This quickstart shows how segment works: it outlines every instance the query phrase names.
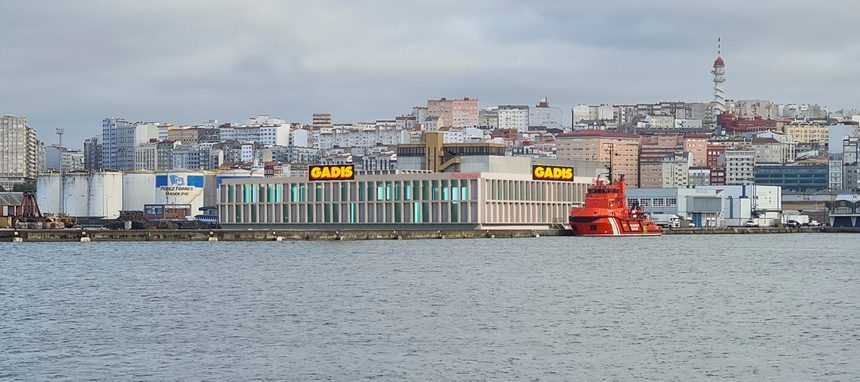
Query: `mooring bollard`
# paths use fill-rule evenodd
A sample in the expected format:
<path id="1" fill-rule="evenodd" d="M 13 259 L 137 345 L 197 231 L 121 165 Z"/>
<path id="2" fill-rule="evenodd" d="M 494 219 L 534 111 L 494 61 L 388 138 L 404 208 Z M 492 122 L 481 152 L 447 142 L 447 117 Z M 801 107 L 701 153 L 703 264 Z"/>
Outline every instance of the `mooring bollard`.
<path id="1" fill-rule="evenodd" d="M 83 243 L 89 243 L 91 242 L 91 238 L 88 236 L 87 235 L 86 231 L 82 231 L 81 234 L 80 242 Z"/>
<path id="2" fill-rule="evenodd" d="M 215 235 L 214 231 L 210 231 L 209 233 L 208 240 L 210 242 L 215 242 L 219 241 L 218 237 L 216 236 Z"/>

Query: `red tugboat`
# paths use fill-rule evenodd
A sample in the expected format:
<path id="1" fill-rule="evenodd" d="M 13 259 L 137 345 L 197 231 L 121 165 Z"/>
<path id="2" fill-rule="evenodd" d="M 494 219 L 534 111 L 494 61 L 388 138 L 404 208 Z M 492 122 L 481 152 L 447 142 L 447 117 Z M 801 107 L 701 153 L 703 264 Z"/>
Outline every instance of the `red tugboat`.
<path id="1" fill-rule="evenodd" d="M 570 212 L 569 221 L 572 232 L 577 236 L 660 236 L 663 232 L 662 228 L 651 221 L 638 205 L 627 207 L 625 184 L 622 178 L 616 182 L 597 180 L 595 185 L 589 187 L 586 193 L 584 207 L 573 207 Z"/>

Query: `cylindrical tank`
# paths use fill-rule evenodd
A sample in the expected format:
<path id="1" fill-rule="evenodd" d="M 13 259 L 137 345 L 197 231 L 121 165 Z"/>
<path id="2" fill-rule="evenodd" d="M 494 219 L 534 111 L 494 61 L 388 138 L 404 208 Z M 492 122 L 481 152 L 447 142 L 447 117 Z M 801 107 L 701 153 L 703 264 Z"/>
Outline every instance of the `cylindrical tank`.
<path id="1" fill-rule="evenodd" d="M 42 213 L 57 213 L 59 209 L 60 182 L 60 178 L 59 174 L 44 174 L 38 176 L 36 182 L 37 191 L 36 194 L 36 199 Z"/>
<path id="2" fill-rule="evenodd" d="M 191 214 L 193 215 L 198 213 L 200 207 L 204 206 L 204 199 L 203 192 L 205 184 L 204 172 L 185 171 L 185 172 L 158 173 L 155 178 L 156 203 L 163 204 L 186 204 L 191 206 Z"/>
<path id="3" fill-rule="evenodd" d="M 156 187 L 155 185 L 156 173 L 126 173 L 122 175 L 122 209 L 128 211 L 142 211 L 145 204 L 152 204 L 156 203 Z"/>
<path id="4" fill-rule="evenodd" d="M 64 212 L 71 216 L 80 217 L 93 216 L 89 214 L 89 207 L 91 203 L 89 198 L 90 190 L 89 180 L 90 174 L 86 173 L 71 173 L 64 175 L 63 184 L 64 206 Z"/>
<path id="5" fill-rule="evenodd" d="M 100 172 L 91 174 L 88 179 L 89 189 L 89 207 L 88 216 L 94 216 L 112 219 L 117 218 L 122 207 L 122 196 L 123 192 L 122 173 L 118 172 Z"/>

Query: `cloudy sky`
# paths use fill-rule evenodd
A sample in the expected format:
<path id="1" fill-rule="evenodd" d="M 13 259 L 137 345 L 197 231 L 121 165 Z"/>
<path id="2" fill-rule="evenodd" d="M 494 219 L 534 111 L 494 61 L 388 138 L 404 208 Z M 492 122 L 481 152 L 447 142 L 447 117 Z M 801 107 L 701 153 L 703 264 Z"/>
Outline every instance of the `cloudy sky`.
<path id="1" fill-rule="evenodd" d="M 552 104 L 568 109 L 578 103 L 625 103 L 667 100 L 707 101 L 712 95 L 710 68 L 715 57 L 715 38 L 722 35 L 727 71 L 727 93 L 730 98 L 816 103 L 835 109 L 860 105 L 855 95 L 860 84 L 860 33 L 857 26 L 860 2 L 850 0 L 829 2 L 726 0 L 706 2 L 685 0 L 646 1 L 450 0 L 423 1 L 355 0 L 250 0 L 44 1 L 0 0 L 0 112 L 26 116 L 42 138 L 55 143 L 54 128 L 65 127 L 68 146 L 80 147 L 83 138 L 100 133 L 102 117 L 118 116 L 135 121 L 163 121 L 188 124 L 209 120 L 243 121 L 250 115 L 268 114 L 296 122 L 309 122 L 313 112 L 331 112 L 335 122 L 390 119 L 433 97 L 478 97 L 482 106 L 503 103 L 532 104 L 547 93 Z"/>

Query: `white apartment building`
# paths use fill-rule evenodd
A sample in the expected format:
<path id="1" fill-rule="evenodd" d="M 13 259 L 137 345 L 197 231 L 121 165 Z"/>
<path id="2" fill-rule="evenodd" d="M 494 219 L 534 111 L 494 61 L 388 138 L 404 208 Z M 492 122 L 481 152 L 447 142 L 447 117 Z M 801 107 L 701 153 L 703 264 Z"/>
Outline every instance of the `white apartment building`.
<path id="1" fill-rule="evenodd" d="M 290 144 L 290 128 L 289 124 L 282 124 L 280 125 L 240 126 L 224 126 L 219 128 L 220 136 L 220 141 L 235 140 L 244 143 L 257 143 L 264 146 L 279 145 L 285 146 Z"/>
<path id="2" fill-rule="evenodd" d="M 529 107 L 525 105 L 500 105 L 498 108 L 498 129 L 514 129 L 520 132 L 527 132 L 529 125 Z"/>
<path id="3" fill-rule="evenodd" d="M 29 127 L 25 117 L 17 117 L 13 115 L 3 115 L 0 119 L 0 186 L 10 191 L 15 184 L 34 181 L 43 165 L 40 159 L 40 152 L 41 143 L 36 139 L 35 130 Z"/>
<path id="4" fill-rule="evenodd" d="M 52 171 L 58 171 L 62 169 L 64 171 L 75 171 L 84 169 L 84 153 L 79 150 L 73 150 L 55 145 L 52 145 L 45 147 L 45 159 L 46 169 Z"/>
<path id="5" fill-rule="evenodd" d="M 107 118 L 103 120 L 102 167 L 106 169 L 121 170 L 130 170 L 135 168 L 135 149 L 137 145 L 148 142 L 153 139 L 157 140 L 160 134 L 158 125 L 153 123 L 148 123 L 132 124 L 121 118 Z"/>
<path id="6" fill-rule="evenodd" d="M 750 185 L 754 184 L 755 178 L 755 150 L 728 150 L 721 154 L 725 156 L 726 170 L 726 185 Z"/>
<path id="7" fill-rule="evenodd" d="M 319 137 L 316 141 L 316 148 L 322 150 L 329 150 L 335 147 L 343 147 L 366 148 L 374 147 L 380 144 L 388 146 L 409 143 L 409 131 L 403 130 L 376 128 L 378 127 L 364 127 L 366 128 L 345 130 L 339 129 L 333 129 L 329 132 L 320 132 Z"/>
<path id="8" fill-rule="evenodd" d="M 572 124 L 576 124 L 581 121 L 586 120 L 597 120 L 597 108 L 592 109 L 589 105 L 580 104 L 573 107 L 572 110 Z"/>
<path id="9" fill-rule="evenodd" d="M 692 160 L 690 155 L 686 152 L 674 155 L 672 158 L 666 158 L 661 161 L 662 179 L 662 188 L 671 188 L 684 187 L 689 184 L 689 171 Z"/>
<path id="10" fill-rule="evenodd" d="M 135 147 L 134 156 L 135 163 L 134 170 L 146 170 L 153 171 L 158 169 L 158 142 L 146 142 L 148 143 L 143 143 Z"/>
<path id="11" fill-rule="evenodd" d="M 529 126 L 541 127 L 557 129 L 562 129 L 562 123 L 563 113 L 561 108 L 555 107 L 551 107 L 546 99 L 544 98 L 535 106 L 529 107 L 529 111 L 528 122 Z"/>

